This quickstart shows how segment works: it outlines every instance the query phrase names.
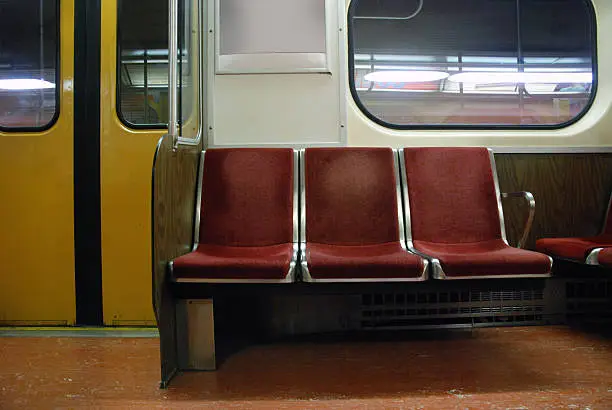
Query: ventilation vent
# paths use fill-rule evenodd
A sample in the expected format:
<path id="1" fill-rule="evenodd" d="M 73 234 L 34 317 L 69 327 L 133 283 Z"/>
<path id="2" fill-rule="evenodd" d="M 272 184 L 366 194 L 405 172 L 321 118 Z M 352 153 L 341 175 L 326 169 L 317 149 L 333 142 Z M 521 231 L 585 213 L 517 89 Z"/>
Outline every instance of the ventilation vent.
<path id="1" fill-rule="evenodd" d="M 368 293 L 362 295 L 361 329 L 390 329 L 413 328 L 490 326 L 544 324 L 544 293 L 542 288 L 527 288 L 529 289 L 464 290 L 388 293 Z"/>
<path id="2" fill-rule="evenodd" d="M 573 281 L 567 282 L 566 287 L 567 302 L 566 311 L 568 321 L 573 321 L 578 320 L 591 322 L 596 321 L 612 322 L 612 280 L 595 280 L 589 280 Z"/>

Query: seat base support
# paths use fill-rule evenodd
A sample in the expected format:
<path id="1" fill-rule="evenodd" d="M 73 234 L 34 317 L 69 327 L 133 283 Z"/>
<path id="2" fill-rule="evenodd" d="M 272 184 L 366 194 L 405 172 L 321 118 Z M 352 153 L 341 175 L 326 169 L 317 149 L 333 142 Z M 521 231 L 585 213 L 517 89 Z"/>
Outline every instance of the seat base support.
<path id="1" fill-rule="evenodd" d="M 215 340 L 213 299 L 182 299 L 177 301 L 176 317 L 177 329 L 177 349 L 180 370 L 216 370 Z"/>

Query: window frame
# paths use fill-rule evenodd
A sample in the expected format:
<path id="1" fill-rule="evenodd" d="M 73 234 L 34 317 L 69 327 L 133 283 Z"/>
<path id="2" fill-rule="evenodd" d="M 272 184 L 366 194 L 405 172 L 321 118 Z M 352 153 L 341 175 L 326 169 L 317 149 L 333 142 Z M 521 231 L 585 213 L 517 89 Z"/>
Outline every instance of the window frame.
<path id="1" fill-rule="evenodd" d="M 583 118 L 590 110 L 595 100 L 598 89 L 598 75 L 597 20 L 595 10 L 591 0 L 580 0 L 585 6 L 590 18 L 590 37 L 592 49 L 591 59 L 593 79 L 590 98 L 582 111 L 570 120 L 559 124 L 537 124 L 515 125 L 504 124 L 494 125 L 468 124 L 394 124 L 379 118 L 369 111 L 360 98 L 355 83 L 355 68 L 354 29 L 353 24 L 356 6 L 360 0 L 351 0 L 347 14 L 348 72 L 349 89 L 354 103 L 358 107 L 362 114 L 375 123 L 383 127 L 394 130 L 558 130 L 574 124 Z"/>
<path id="2" fill-rule="evenodd" d="M 5 133 L 41 133 L 50 130 L 58 121 L 60 117 L 61 107 L 61 91 L 62 87 L 61 80 L 62 80 L 61 69 L 61 42 L 61 0 L 56 0 L 56 28 L 55 32 L 56 36 L 55 53 L 55 82 L 56 86 L 54 91 L 55 101 L 55 107 L 54 114 L 47 124 L 43 126 L 29 126 L 9 127 L 5 126 L 0 123 L 0 132 Z"/>
<path id="3" fill-rule="evenodd" d="M 121 109 L 121 92 L 122 88 L 121 83 L 121 68 L 122 70 L 121 61 L 121 49 L 122 51 L 121 42 L 121 26 L 120 22 L 122 21 L 121 2 L 126 0 L 117 0 L 116 40 L 116 64 L 115 71 L 116 69 L 115 92 L 115 111 L 118 118 L 122 124 L 128 128 L 135 130 L 164 130 L 168 128 L 168 123 L 144 124 L 138 124 L 130 122 L 125 118 Z"/>

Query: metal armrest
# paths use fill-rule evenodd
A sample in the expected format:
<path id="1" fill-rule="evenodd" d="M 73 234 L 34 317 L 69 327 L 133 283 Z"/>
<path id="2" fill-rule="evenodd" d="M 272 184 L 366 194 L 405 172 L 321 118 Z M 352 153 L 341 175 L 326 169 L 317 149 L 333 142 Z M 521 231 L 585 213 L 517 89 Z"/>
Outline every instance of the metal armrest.
<path id="1" fill-rule="evenodd" d="M 532 193 L 525 191 L 520 192 L 502 193 L 502 198 L 512 198 L 521 197 L 525 199 L 528 203 L 529 207 L 529 213 L 524 229 L 523 233 L 520 239 L 517 244 L 517 248 L 522 248 L 525 244 L 531 230 L 535 214 L 535 199 Z"/>

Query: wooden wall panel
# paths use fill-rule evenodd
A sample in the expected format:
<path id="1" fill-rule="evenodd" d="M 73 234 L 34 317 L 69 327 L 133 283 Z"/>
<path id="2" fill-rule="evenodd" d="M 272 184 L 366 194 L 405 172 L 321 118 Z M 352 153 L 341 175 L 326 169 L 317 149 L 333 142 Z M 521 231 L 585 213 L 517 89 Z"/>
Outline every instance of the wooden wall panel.
<path id="1" fill-rule="evenodd" d="M 171 260 L 190 251 L 192 244 L 198 168 L 201 146 L 180 146 L 175 152 L 172 147 L 172 137 L 164 136 L 158 145 L 153 168 L 152 228 L 153 236 L 152 244 L 153 270 L 152 274 L 153 284 L 153 303 L 160 336 L 162 383 L 166 383 L 178 369 L 176 345 L 175 301 L 167 279 L 167 263 Z"/>
<path id="2" fill-rule="evenodd" d="M 534 194 L 536 202 L 536 212 L 533 227 L 526 245 L 527 250 L 535 247 L 535 240 L 544 237 L 583 236 L 599 234 L 604 219 L 612 186 L 612 154 L 495 154 L 501 192 L 529 191 Z M 527 207 L 524 199 L 503 199 L 507 233 L 511 246 L 516 244 L 523 230 Z"/>
<path id="3" fill-rule="evenodd" d="M 165 266 L 169 260 L 186 253 L 190 251 L 192 244 L 198 167 L 201 149 L 193 146 L 179 146 L 178 151 L 173 151 L 171 137 L 165 136 L 161 140 L 156 157 L 153 178 L 153 213 L 154 259 L 156 271 Z"/>

